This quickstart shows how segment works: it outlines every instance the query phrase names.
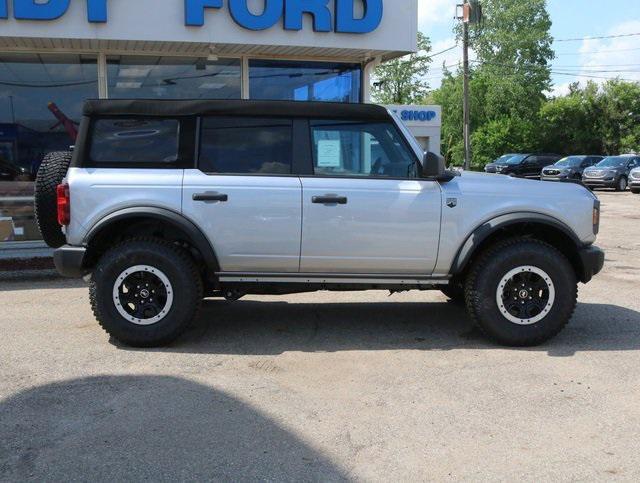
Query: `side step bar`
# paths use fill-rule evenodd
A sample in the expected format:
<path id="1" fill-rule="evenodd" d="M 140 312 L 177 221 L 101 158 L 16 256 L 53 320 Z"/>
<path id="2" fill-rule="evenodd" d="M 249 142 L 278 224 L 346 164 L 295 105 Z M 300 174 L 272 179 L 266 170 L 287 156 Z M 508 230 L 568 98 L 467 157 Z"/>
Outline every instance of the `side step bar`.
<path id="1" fill-rule="evenodd" d="M 216 274 L 220 283 L 272 283 L 319 284 L 342 284 L 365 285 L 399 285 L 422 286 L 445 285 L 449 284 L 449 278 L 435 278 L 412 275 L 401 275 L 381 274 L 373 275 L 351 274 L 286 273 L 247 273 L 221 272 Z"/>

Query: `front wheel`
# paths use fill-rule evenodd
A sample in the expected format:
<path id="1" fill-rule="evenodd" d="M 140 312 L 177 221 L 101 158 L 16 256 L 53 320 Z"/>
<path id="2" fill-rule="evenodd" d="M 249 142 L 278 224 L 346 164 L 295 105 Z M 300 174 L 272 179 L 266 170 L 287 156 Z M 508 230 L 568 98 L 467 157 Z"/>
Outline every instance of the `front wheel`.
<path id="1" fill-rule="evenodd" d="M 628 184 L 627 178 L 623 176 L 621 176 L 618 181 L 616 187 L 616 191 L 621 192 L 622 192 L 626 191 Z"/>
<path id="2" fill-rule="evenodd" d="M 559 333 L 569 321 L 577 304 L 577 280 L 573 268 L 565 256 L 553 247 L 541 241 L 517 238 L 500 242 L 483 253 L 472 268 L 465 287 L 467 309 L 475 323 L 491 338 L 501 344 L 509 346 L 534 346 L 544 343 Z"/>
<path id="3" fill-rule="evenodd" d="M 185 250 L 165 241 L 153 239 L 128 240 L 109 250 L 100 260 L 92 276 L 90 287 L 90 296 L 92 308 L 97 320 L 107 333 L 124 344 L 136 347 L 152 347 L 166 345 L 180 336 L 188 327 L 195 317 L 200 306 L 203 291 L 201 277 L 193 260 Z"/>
<path id="4" fill-rule="evenodd" d="M 631 192 L 634 194 L 640 194 L 640 189 L 631 189 Z"/>

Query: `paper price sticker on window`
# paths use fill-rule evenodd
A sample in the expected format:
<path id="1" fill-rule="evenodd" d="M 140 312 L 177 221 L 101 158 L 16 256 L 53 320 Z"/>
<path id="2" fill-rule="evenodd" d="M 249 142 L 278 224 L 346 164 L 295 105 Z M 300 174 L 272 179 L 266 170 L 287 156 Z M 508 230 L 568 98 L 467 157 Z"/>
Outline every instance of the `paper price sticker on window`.
<path id="1" fill-rule="evenodd" d="M 337 168 L 341 167 L 341 144 L 340 140 L 320 140 L 318 143 L 318 152 L 317 163 L 318 167 L 329 168 Z"/>

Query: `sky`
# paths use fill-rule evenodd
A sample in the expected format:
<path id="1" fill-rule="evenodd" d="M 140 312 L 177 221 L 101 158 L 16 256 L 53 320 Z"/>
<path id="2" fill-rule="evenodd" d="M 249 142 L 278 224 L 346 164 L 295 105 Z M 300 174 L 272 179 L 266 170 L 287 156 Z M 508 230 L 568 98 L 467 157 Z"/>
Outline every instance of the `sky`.
<path id="1" fill-rule="evenodd" d="M 636 36 L 602 39 L 588 39 L 576 41 L 559 41 L 563 39 L 569 39 L 640 33 L 640 0 L 547 0 L 548 8 L 553 24 L 551 33 L 555 40 L 553 47 L 556 53 L 552 69 L 553 95 L 567 94 L 570 83 L 578 81 L 585 83 L 590 80 L 600 83 L 615 77 L 640 81 L 640 35 Z M 453 34 L 455 6 L 463 0 L 419 0 L 419 29 L 431 39 L 434 54 L 457 44 Z M 462 48 L 457 48 L 444 54 L 434 57 L 431 72 L 426 76 L 432 88 L 437 88 L 441 83 L 443 63 L 452 69 L 462 60 Z"/>

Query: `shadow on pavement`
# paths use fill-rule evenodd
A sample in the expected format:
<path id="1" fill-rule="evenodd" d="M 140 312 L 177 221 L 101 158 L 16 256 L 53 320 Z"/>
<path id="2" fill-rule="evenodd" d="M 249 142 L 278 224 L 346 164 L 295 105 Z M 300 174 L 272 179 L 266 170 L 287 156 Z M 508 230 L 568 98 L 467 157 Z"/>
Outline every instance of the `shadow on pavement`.
<path id="1" fill-rule="evenodd" d="M 315 352 L 331 352 L 355 350 L 449 350 L 463 348 L 496 349 L 496 345 L 487 340 L 471 323 L 464 309 L 450 303 L 417 303 L 413 302 L 387 303 L 299 303 L 251 301 L 230 302 L 210 300 L 205 301 L 202 312 L 193 329 L 170 347 L 158 351 L 193 353 L 275 355 L 290 351 Z M 599 351 L 640 350 L 640 313 L 623 307 L 601 304 L 579 304 L 573 319 L 565 330 L 556 338 L 543 346 L 524 350 L 545 351 L 551 356 L 566 357 L 581 351 Z M 133 350 L 120 345 L 122 350 Z"/>
<path id="2" fill-rule="evenodd" d="M 34 388 L 0 402 L 0 479 L 7 481 L 169 481 L 182 480 L 198 481 L 221 480 L 229 481 L 262 480 L 272 481 L 347 480 L 347 475 L 323 456 L 264 415 L 238 400 L 211 388 L 179 378 L 125 376 L 84 378 Z"/>

